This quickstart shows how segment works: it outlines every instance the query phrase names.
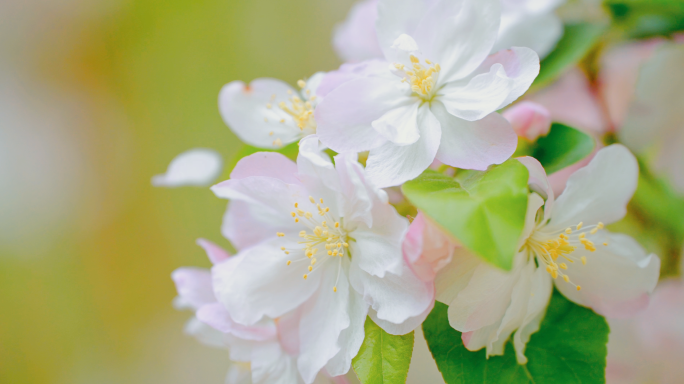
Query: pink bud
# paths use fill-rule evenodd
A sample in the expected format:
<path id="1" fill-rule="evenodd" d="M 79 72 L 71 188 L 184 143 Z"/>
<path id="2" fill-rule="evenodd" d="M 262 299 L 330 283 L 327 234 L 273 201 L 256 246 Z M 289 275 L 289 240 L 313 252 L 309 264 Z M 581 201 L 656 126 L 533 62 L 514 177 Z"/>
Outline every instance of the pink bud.
<path id="1" fill-rule="evenodd" d="M 503 115 L 511 124 L 517 135 L 532 141 L 536 140 L 540 136 L 544 136 L 548 134 L 551 126 L 551 116 L 549 111 L 541 105 L 530 101 L 523 101 L 506 110 Z"/>

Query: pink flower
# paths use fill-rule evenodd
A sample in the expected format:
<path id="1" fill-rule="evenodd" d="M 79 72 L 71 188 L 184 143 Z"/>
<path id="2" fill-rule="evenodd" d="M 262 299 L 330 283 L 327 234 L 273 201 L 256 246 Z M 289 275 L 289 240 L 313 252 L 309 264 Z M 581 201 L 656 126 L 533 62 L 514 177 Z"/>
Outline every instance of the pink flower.
<path id="1" fill-rule="evenodd" d="M 517 139 L 508 122 L 495 112 L 514 101 L 526 91 L 539 72 L 539 60 L 535 52 L 527 48 L 514 48 L 488 56 L 496 40 L 500 15 L 498 0 L 436 0 L 429 6 L 410 0 L 380 0 L 378 5 L 377 36 L 385 58 L 384 65 L 374 65 L 330 91 L 316 109 L 317 133 L 322 143 L 339 153 L 370 151 L 366 169 L 369 178 L 378 187 L 394 186 L 416 177 L 436 159 L 454 167 L 483 170 L 492 164 L 501 163 L 511 156 L 517 146 Z"/>
<path id="2" fill-rule="evenodd" d="M 232 172 L 231 179 L 212 187 L 216 195 L 231 200 L 222 231 L 240 249 L 234 265 L 218 266 L 213 269 L 213 286 L 218 299 L 227 309 L 236 322 L 249 326 L 257 324 L 265 318 L 279 318 L 289 313 L 297 313 L 299 326 L 297 366 L 305 382 L 310 384 L 323 367 L 332 375 L 337 376 L 347 372 L 364 339 L 364 324 L 367 314 L 389 333 L 402 334 L 410 332 L 425 319 L 434 300 L 434 286 L 415 277 L 403 260 L 401 246 L 408 224 L 387 201 L 387 194 L 369 182 L 355 155 L 347 154 L 335 156 L 335 166 L 320 149 L 317 138 L 309 137 L 301 141 L 299 157 L 296 164 L 278 153 L 258 153 L 242 159 Z"/>
<path id="3" fill-rule="evenodd" d="M 546 136 L 549 132 L 552 124 L 550 113 L 546 108 L 536 103 L 528 101 L 522 101 L 509 108 L 503 113 L 503 117 L 507 119 L 512 126 L 517 135 L 532 141 L 536 140 L 539 136 Z"/>

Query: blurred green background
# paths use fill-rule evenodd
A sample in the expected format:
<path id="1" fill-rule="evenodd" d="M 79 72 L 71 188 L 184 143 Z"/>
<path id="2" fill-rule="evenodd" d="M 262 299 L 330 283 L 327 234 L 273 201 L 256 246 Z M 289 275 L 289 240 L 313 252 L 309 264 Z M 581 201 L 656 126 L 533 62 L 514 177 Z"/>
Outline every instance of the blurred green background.
<path id="1" fill-rule="evenodd" d="M 202 188 L 154 189 L 149 182 L 152 175 L 164 172 L 172 157 L 194 147 L 215 148 L 229 161 L 241 144 L 220 119 L 217 108 L 217 94 L 228 81 L 274 76 L 293 83 L 298 79 L 339 65 L 330 43 L 333 25 L 344 19 L 352 1 L 283 0 L 138 0 L 134 1 L 40 0 L 5 0 L 0 5 L 0 232 L 0 383 L 222 383 L 227 369 L 227 353 L 205 347 L 181 332 L 191 313 L 176 312 L 170 304 L 176 292 L 169 275 L 176 268 L 189 265 L 209 267 L 209 262 L 194 240 L 201 236 L 227 246 L 219 231 L 225 203 Z"/>

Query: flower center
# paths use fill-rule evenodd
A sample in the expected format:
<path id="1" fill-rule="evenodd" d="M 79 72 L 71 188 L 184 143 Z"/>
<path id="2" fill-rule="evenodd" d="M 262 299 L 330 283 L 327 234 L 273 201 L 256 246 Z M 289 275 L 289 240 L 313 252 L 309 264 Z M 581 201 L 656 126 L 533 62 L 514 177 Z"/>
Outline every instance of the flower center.
<path id="1" fill-rule="evenodd" d="M 277 104 L 277 108 L 281 111 L 275 110 L 275 113 L 265 117 L 263 121 L 268 122 L 270 117 L 282 124 L 286 123 L 288 119 L 292 119 L 293 123 L 298 127 L 300 131 L 310 130 L 314 134 L 317 127 L 314 116 L 314 112 L 316 95 L 311 95 L 311 89 L 304 90 L 306 83 L 303 79 L 296 82 L 302 91 L 302 95 L 296 95 L 290 90 L 287 91 L 288 95 L 288 102 L 283 101 Z M 266 105 L 267 109 L 274 110 L 273 102 L 277 97 L 275 94 L 271 96 L 271 102 Z M 273 145 L 279 147 L 283 145 L 281 138 L 277 138 L 273 141 Z M 275 132 L 270 132 L 268 136 L 273 136 Z"/>
<path id="2" fill-rule="evenodd" d="M 349 253 L 348 234 L 339 220 L 333 217 L 328 207 L 323 206 L 324 202 L 322 198 L 317 202 L 311 195 L 308 200 L 317 207 L 318 213 L 316 214 L 301 209 L 299 203 L 294 204 L 295 210 L 290 213 L 295 223 L 303 224 L 307 229 L 299 232 L 300 241 L 298 241 L 299 247 L 295 248 L 280 247 L 286 255 L 293 255 L 287 261 L 288 266 L 295 263 L 308 262 L 307 271 L 303 276 L 305 280 L 329 260 L 339 260 L 338 267 L 341 268 L 342 258 Z M 326 258 L 316 266 L 318 261 L 316 255 L 321 255 Z M 285 237 L 284 233 L 278 232 L 277 237 Z M 332 290 L 337 291 L 337 279 Z M 336 278 L 339 279 L 339 268 Z"/>
<path id="3" fill-rule="evenodd" d="M 396 63 L 393 66 L 399 71 L 398 76 L 402 77 L 402 82 L 408 82 L 413 92 L 419 97 L 427 101 L 429 101 L 434 96 L 435 86 L 437 80 L 441 69 L 440 65 L 436 63 L 433 64 L 430 60 L 424 59 L 426 66 L 422 65 L 419 58 L 414 55 L 410 55 L 411 66 L 407 68 L 404 64 Z"/>
<path id="4" fill-rule="evenodd" d="M 575 230 L 569 227 L 562 231 L 550 234 L 537 230 L 529 237 L 525 245 L 529 251 L 536 255 L 539 262 L 546 265 L 546 271 L 555 279 L 560 276 L 565 282 L 575 286 L 578 291 L 581 290 L 581 286 L 573 284 L 569 277 L 564 271 L 568 271 L 568 262 L 572 264 L 579 260 L 585 266 L 587 262 L 586 256 L 577 257 L 574 251 L 583 246 L 586 251 L 592 252 L 596 251 L 596 247 L 593 242 L 586 237 L 587 233 L 594 235 L 605 226 L 600 221 L 598 224 L 586 227 L 580 222 L 575 228 Z M 607 247 L 607 241 L 602 244 Z"/>

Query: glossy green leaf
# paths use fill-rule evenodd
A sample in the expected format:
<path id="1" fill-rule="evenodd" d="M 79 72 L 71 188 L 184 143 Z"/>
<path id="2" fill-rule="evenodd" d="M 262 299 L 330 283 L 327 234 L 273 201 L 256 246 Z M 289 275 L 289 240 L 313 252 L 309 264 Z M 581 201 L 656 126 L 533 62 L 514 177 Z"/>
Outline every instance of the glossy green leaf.
<path id="1" fill-rule="evenodd" d="M 527 365 L 518 365 L 512 343 L 507 343 L 504 356 L 491 356 L 487 360 L 484 349 L 473 353 L 465 348 L 461 339 L 461 333 L 450 327 L 447 316 L 448 306 L 438 302 L 431 313 L 423 324 L 423 330 L 431 352 L 447 384 L 505 383 L 510 384 L 586 384 L 605 383 L 605 371 L 609 328 L 604 318 L 585 308 L 572 303 L 556 290 L 554 292 L 545 317 L 538 332 L 532 335 L 526 349 Z"/>
<path id="2" fill-rule="evenodd" d="M 487 261 L 503 269 L 510 270 L 524 223 L 528 192 L 527 184 L 529 175 L 527 169 L 517 160 L 511 159 L 500 165 L 492 166 L 487 172 L 469 171 L 458 171 L 456 179 L 432 170 L 427 170 L 419 177 L 404 184 L 401 189 L 409 201 L 467 248 Z"/>
<path id="3" fill-rule="evenodd" d="M 607 30 L 607 26 L 600 24 L 581 23 L 566 25 L 563 37 L 558 43 L 556 47 L 546 58 L 541 61 L 540 73 L 531 87 L 538 88 L 548 85 L 567 70 L 576 64 L 586 56 L 599 40 L 603 33 Z"/>
<path id="4" fill-rule="evenodd" d="M 239 160 L 245 157 L 258 152 L 277 152 L 282 154 L 294 161 L 296 160 L 298 153 L 298 142 L 295 142 L 278 149 L 270 149 L 260 148 L 252 146 L 246 144 L 241 147 L 234 155 L 230 163 L 226 167 L 228 171 L 232 171 L 235 166 Z"/>
<path id="5" fill-rule="evenodd" d="M 405 384 L 412 355 L 414 342 L 414 332 L 399 336 L 388 334 L 377 325 L 368 317 L 365 323 L 365 338 L 357 356 L 352 361 L 352 366 L 362 384 Z"/>
<path id="6" fill-rule="evenodd" d="M 552 174 L 585 158 L 592 153 L 595 147 L 595 140 L 590 136 L 585 133 L 578 130 L 562 124 L 554 123 L 548 135 L 538 139 L 532 150 L 532 156 L 539 160 L 546 170 L 547 174 Z"/>
<path id="7" fill-rule="evenodd" d="M 625 32 L 628 37 L 637 38 L 643 38 L 661 35 L 668 35 L 677 31 L 684 30 L 684 1 L 680 0 L 604 0 L 605 7 L 610 11 L 614 23 Z"/>

